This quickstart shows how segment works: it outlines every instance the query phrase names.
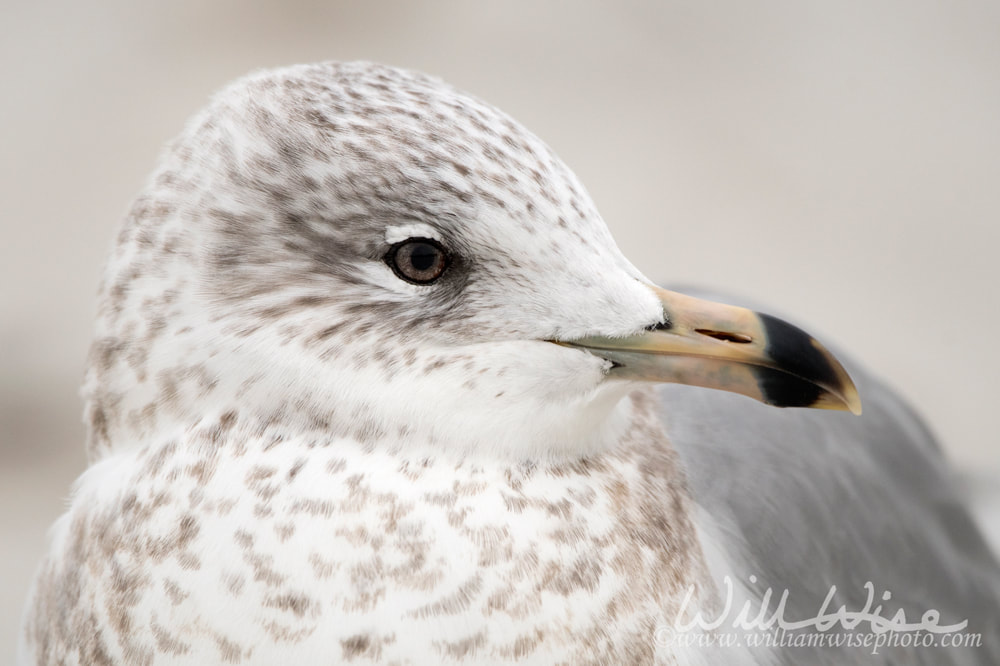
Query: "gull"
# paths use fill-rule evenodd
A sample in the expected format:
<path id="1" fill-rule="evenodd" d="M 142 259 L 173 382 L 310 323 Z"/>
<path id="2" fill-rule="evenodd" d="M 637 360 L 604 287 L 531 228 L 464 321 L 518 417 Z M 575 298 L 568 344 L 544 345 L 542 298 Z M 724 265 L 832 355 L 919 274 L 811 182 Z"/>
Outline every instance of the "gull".
<path id="1" fill-rule="evenodd" d="M 24 613 L 20 664 L 688 664 L 999 663 L 1000 569 L 967 513 L 940 450 L 919 420 L 889 389 L 794 325 L 748 308 L 663 289 L 625 260 L 580 181 L 544 143 L 501 111 L 430 76 L 370 63 L 322 63 L 254 73 L 221 91 L 169 147 L 120 229 L 103 282 L 84 391 L 89 466 L 76 483 L 68 510 L 55 524 Z M 780 644 L 785 624 L 796 621 L 828 639 L 886 635 L 879 618 L 894 618 L 897 637 L 953 626 L 980 637 L 978 646 Z M 743 638 L 768 638 L 770 644 L 725 644 L 743 607 Z"/>

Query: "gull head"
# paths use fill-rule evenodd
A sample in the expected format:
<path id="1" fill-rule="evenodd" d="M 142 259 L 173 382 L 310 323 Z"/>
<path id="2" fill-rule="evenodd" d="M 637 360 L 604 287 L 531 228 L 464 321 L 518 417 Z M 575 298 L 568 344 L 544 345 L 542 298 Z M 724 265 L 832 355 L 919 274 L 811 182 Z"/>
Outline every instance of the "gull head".
<path id="1" fill-rule="evenodd" d="M 236 414 L 276 433 L 404 450 L 523 459 L 549 459 L 589 455 L 614 445 L 629 419 L 628 393 L 640 382 L 673 381 L 736 391 L 775 405 L 858 409 L 857 394 L 840 364 L 810 336 L 777 319 L 660 290 L 620 253 L 591 199 L 571 170 L 538 138 L 497 109 L 430 76 L 368 63 L 324 63 L 263 72 L 241 79 L 218 94 L 169 148 L 124 222 L 102 286 L 96 332 L 85 388 L 91 455 L 132 446 L 222 414 Z"/>

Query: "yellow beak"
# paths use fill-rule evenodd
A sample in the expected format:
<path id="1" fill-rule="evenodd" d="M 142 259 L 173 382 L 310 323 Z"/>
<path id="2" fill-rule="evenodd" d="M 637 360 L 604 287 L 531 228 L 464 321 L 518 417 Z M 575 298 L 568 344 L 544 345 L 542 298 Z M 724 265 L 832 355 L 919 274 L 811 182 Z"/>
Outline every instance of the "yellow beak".
<path id="1" fill-rule="evenodd" d="M 861 414 L 861 402 L 855 385 L 842 365 L 822 344 L 800 329 L 778 318 L 743 308 L 706 301 L 675 292 L 653 288 L 664 306 L 665 322 L 641 334 L 622 338 L 592 337 L 556 342 L 563 345 L 582 349 L 613 362 L 610 377 L 686 384 L 736 392 L 778 407 L 806 407 L 845 410 Z"/>

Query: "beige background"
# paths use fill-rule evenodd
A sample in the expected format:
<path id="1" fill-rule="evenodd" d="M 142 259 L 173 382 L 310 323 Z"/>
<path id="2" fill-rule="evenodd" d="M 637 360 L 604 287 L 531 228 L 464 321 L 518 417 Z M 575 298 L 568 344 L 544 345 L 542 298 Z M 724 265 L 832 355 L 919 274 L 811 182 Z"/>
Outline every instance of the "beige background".
<path id="1" fill-rule="evenodd" d="M 326 59 L 370 59 L 432 72 L 502 107 L 548 141 L 586 182 L 624 252 L 650 276 L 726 288 L 755 298 L 808 324 L 888 378 L 923 412 L 974 489 L 1000 476 L 1000 448 L 995 428 L 1000 362 L 997 261 L 1000 222 L 1000 5 L 991 1 L 923 2 L 559 2 L 533 0 L 493 2 L 170 1 L 107 0 L 100 2 L 6 0 L 0 10 L 0 543 L 0 646 L 13 645 L 19 609 L 45 536 L 82 464 L 79 385 L 102 261 L 119 218 L 153 164 L 159 148 L 215 88 L 254 68 Z"/>

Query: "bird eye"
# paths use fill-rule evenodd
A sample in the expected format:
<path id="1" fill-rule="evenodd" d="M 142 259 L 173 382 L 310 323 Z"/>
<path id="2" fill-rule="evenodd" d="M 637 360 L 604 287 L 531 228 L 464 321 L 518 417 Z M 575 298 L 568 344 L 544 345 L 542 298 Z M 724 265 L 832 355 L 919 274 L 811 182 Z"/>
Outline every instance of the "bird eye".
<path id="1" fill-rule="evenodd" d="M 425 238 L 411 238 L 393 245 L 385 257 L 386 262 L 398 277 L 414 284 L 429 284 L 435 281 L 445 272 L 449 264 L 449 258 L 448 254 L 441 244 L 434 240 Z"/>

